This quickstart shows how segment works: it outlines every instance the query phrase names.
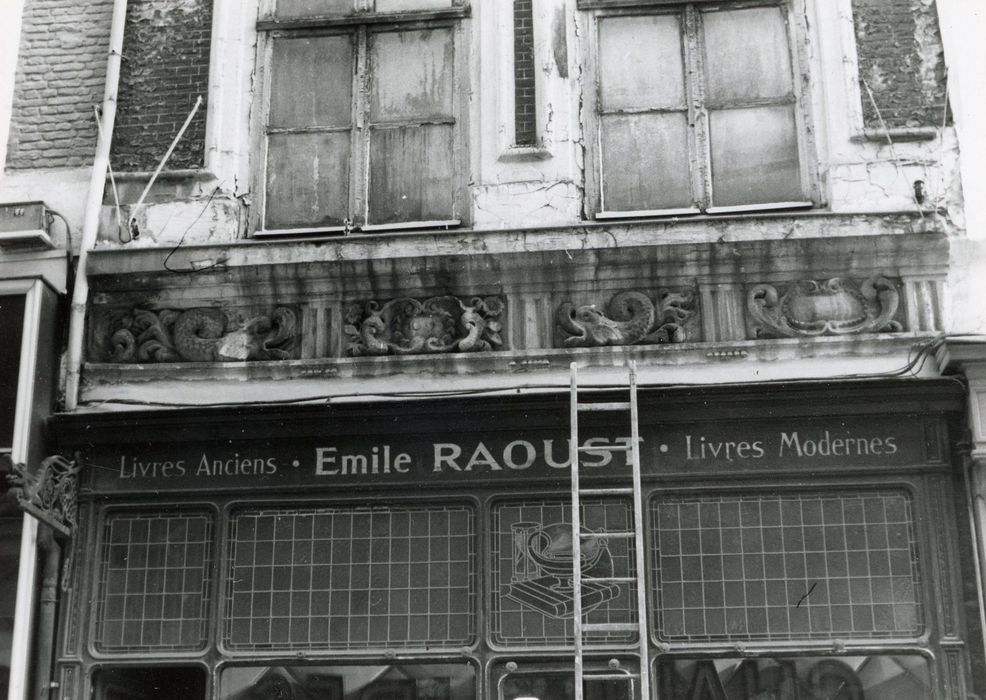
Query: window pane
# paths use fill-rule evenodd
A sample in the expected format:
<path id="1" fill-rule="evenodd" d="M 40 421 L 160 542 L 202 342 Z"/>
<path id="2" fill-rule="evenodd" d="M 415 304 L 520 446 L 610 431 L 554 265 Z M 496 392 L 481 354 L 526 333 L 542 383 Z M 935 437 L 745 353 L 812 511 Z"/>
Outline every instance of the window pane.
<path id="1" fill-rule="evenodd" d="M 178 697 L 188 700 L 203 700 L 207 697 L 206 690 L 207 685 L 205 668 L 193 666 L 169 666 L 156 667 L 148 666 L 133 666 L 114 668 L 98 668 L 93 676 L 93 690 L 92 697 L 96 700 L 171 700 Z"/>
<path id="2" fill-rule="evenodd" d="M 269 127 L 347 126 L 351 123 L 352 59 L 352 38 L 348 35 L 292 39 L 275 38 L 273 46 Z"/>
<path id="3" fill-rule="evenodd" d="M 599 19 L 600 100 L 602 110 L 615 110 L 631 108 L 683 108 L 685 98 L 679 16 L 675 15 L 655 15 L 651 16 L 612 17 Z"/>
<path id="4" fill-rule="evenodd" d="M 748 659 L 735 658 L 662 660 L 658 666 L 658 685 L 660 698 L 668 700 L 684 700 L 694 698 L 828 698 L 834 700 L 929 700 L 936 697 L 927 660 L 917 655 L 873 655 L 869 656 L 817 657 L 783 657 Z"/>
<path id="5" fill-rule="evenodd" d="M 714 206 L 722 206 L 774 202 L 802 201 L 806 198 L 802 190 L 794 110 L 793 104 L 780 106 L 714 111 L 709 113 L 712 166 L 712 202 Z"/>
<path id="6" fill-rule="evenodd" d="M 325 133 L 271 134 L 268 139 L 267 172 L 267 191 L 265 201 L 265 226 L 269 229 L 340 225 L 347 216 L 349 189 L 350 131 Z"/>
<path id="7" fill-rule="evenodd" d="M 453 5 L 452 0 L 376 0 L 375 6 L 376 12 L 388 12 L 407 11 L 451 8 Z"/>
<path id="8" fill-rule="evenodd" d="M 661 638 L 691 642 L 820 639 L 879 639 L 915 637 L 923 630 L 922 582 L 917 564 L 917 541 L 912 504 L 906 493 L 890 491 L 872 491 L 850 494 L 814 493 L 767 496 L 759 495 L 661 499 L 653 501 L 650 512 L 657 529 L 652 540 L 652 573 L 656 591 L 655 628 Z"/>
<path id="9" fill-rule="evenodd" d="M 395 662 L 389 665 L 309 665 L 280 665 L 225 668 L 222 672 L 219 695 L 220 700 L 259 700 L 297 698 L 324 700 L 448 700 L 473 700 L 476 696 L 476 683 L 474 666 L 464 662 L 440 663 Z"/>
<path id="10" fill-rule="evenodd" d="M 207 625 L 211 585 L 213 520 L 205 514 L 161 515 L 138 513 L 120 513 L 107 516 L 102 539 L 95 647 L 104 652 L 133 652 L 145 650 L 193 650 L 203 648 L 208 636 Z"/>
<path id="11" fill-rule="evenodd" d="M 490 639 L 494 644 L 530 647 L 572 643 L 573 592 L 569 583 L 572 560 L 570 504 L 560 499 L 532 499 L 497 504 L 492 513 L 492 573 Z M 629 623 L 636 619 L 636 586 L 631 582 L 585 581 L 582 594 L 583 610 L 586 621 L 592 623 Z M 633 542 L 626 538 L 587 538 L 582 543 L 582 570 L 585 577 L 633 577 L 635 573 Z M 632 529 L 632 510 L 627 500 L 609 498 L 582 502 L 582 524 L 587 531 L 627 531 Z M 636 637 L 634 632 L 589 632 L 586 637 L 596 643 L 628 643 Z"/>
<path id="12" fill-rule="evenodd" d="M 417 127 L 404 127 L 372 130 L 370 136 L 370 183 L 368 224 L 454 219 L 453 125 L 436 124 Z"/>
<path id="13" fill-rule="evenodd" d="M 428 505 L 372 508 L 334 507 L 242 511 L 232 517 L 223 639 L 229 649 L 240 651 L 270 650 L 447 648 L 471 644 L 476 634 L 475 605 L 477 584 L 474 513 L 466 506 Z"/>
<path id="14" fill-rule="evenodd" d="M 730 11 L 704 13 L 705 61 L 707 76 L 707 100 L 714 106 L 730 101 L 786 96 L 792 94 L 792 81 L 789 49 L 785 22 L 779 7 L 768 7 Z"/>
<path id="15" fill-rule="evenodd" d="M 354 9 L 354 0 L 277 0 L 276 16 L 281 19 L 338 14 L 351 14 Z"/>
<path id="16" fill-rule="evenodd" d="M 370 119 L 375 122 L 396 121 L 439 116 L 448 117 L 452 115 L 453 37 L 450 27 L 427 30 L 377 33 L 371 36 L 370 55 L 372 78 L 370 92 Z"/>
<path id="17" fill-rule="evenodd" d="M 605 211 L 625 211 L 690 207 L 693 203 L 690 181 L 687 120 L 684 113 L 663 114 L 609 115 L 601 117 L 602 138 L 601 143 L 603 207 Z"/>

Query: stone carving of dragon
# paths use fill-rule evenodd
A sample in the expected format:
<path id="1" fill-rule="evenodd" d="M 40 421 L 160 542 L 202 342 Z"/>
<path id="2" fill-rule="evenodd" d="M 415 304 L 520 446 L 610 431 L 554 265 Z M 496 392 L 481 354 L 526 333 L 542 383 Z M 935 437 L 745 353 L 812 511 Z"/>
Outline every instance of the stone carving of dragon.
<path id="1" fill-rule="evenodd" d="M 201 362 L 290 359 L 296 336 L 296 320 L 294 310 L 280 306 L 268 316 L 261 315 L 244 318 L 238 314 L 218 308 L 196 308 L 182 311 L 137 309 L 121 318 L 109 338 L 109 360 L 115 362 Z"/>
<path id="2" fill-rule="evenodd" d="M 347 307 L 345 331 L 349 339 L 348 352 L 352 356 L 398 354 L 403 355 L 432 353 L 481 351 L 498 349 L 502 344 L 500 333 L 502 325 L 497 319 L 503 313 L 504 305 L 499 297 L 471 298 L 467 303 L 455 296 L 439 296 L 420 301 L 410 298 L 400 298 L 381 303 L 375 300 L 351 304 Z"/>
<path id="3" fill-rule="evenodd" d="M 662 290 L 656 306 L 646 294 L 636 291 L 624 291 L 613 296 L 606 308 L 605 314 L 597 310 L 595 305 L 576 306 L 566 302 L 559 307 L 556 318 L 560 331 L 567 336 L 562 342 L 568 347 L 588 347 L 614 345 L 628 345 L 638 343 L 677 343 L 684 342 L 686 335 L 684 323 L 694 315 L 694 295 L 690 292 L 681 293 Z"/>

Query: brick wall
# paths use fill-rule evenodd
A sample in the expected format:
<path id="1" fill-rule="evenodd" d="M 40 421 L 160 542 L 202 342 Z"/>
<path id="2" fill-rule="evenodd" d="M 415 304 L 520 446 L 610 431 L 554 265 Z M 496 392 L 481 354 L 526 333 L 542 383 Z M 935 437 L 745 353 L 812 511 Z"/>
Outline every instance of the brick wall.
<path id="1" fill-rule="evenodd" d="M 111 157 L 113 167 L 118 170 L 151 170 L 155 168 L 191 110 L 197 97 L 202 95 L 203 103 L 168 163 L 168 169 L 195 168 L 203 166 L 212 16 L 212 0 L 129 0 L 126 22 L 118 110 Z"/>
<path id="2" fill-rule="evenodd" d="M 532 0 L 513 0 L 514 49 L 515 128 L 514 144 L 529 146 L 536 144 L 537 138 L 535 87 Z"/>
<path id="3" fill-rule="evenodd" d="M 93 107 L 102 103 L 113 0 L 26 0 L 12 109 L 6 166 L 11 169 L 44 168 L 84 166 L 92 162 L 96 139 L 96 129 Z"/>
<path id="4" fill-rule="evenodd" d="M 865 126 L 877 128 L 882 126 L 876 110 L 889 128 L 942 125 L 945 102 L 944 57 L 934 0 L 853 0 L 853 11 L 859 61 L 860 85 Z M 871 101 L 867 86 L 874 96 Z"/>

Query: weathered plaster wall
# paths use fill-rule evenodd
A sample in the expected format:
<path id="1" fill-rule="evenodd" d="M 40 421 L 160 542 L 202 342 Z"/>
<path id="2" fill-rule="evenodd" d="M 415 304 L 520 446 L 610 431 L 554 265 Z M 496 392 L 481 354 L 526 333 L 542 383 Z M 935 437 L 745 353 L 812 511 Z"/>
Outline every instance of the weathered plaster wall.
<path id="1" fill-rule="evenodd" d="M 93 108 L 102 102 L 112 6 L 112 0 L 93 0 L 84 4 L 71 0 L 25 0 L 22 31 L 6 167 L 10 169 L 43 169 L 81 166 L 91 163 L 96 139 L 96 127 Z"/>
<path id="2" fill-rule="evenodd" d="M 162 158 L 200 95 L 207 101 L 212 23 L 212 0 L 130 0 L 127 8 L 117 116 L 111 155 L 116 170 L 153 170 Z M 207 108 L 203 103 L 166 165 L 169 169 L 200 168 L 204 163 L 206 117 Z"/>

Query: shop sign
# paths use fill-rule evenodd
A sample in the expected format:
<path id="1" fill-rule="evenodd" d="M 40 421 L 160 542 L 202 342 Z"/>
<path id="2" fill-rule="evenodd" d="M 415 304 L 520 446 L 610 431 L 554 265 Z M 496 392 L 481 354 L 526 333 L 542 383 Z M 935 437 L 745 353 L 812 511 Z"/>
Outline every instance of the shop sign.
<path id="1" fill-rule="evenodd" d="M 174 442 L 97 448 L 84 455 L 88 474 L 85 484 L 99 492 L 277 486 L 389 485 L 512 482 L 527 478 L 567 478 L 570 442 L 566 433 L 557 430 L 489 430 L 484 431 L 428 434 L 385 433 L 347 437 L 334 435 L 300 438 L 182 443 Z M 886 468 L 943 464 L 944 426 L 936 419 L 916 416 L 866 417 L 821 420 L 774 420 L 641 426 L 640 448 L 644 476 L 706 475 L 711 473 Z M 631 462 L 631 439 L 610 429 L 586 430 L 580 455 L 583 473 L 589 478 L 629 474 Z"/>

